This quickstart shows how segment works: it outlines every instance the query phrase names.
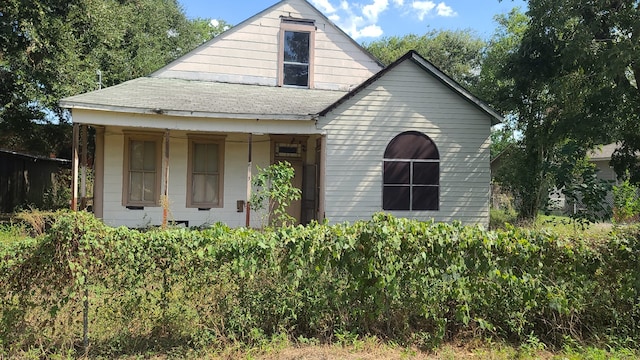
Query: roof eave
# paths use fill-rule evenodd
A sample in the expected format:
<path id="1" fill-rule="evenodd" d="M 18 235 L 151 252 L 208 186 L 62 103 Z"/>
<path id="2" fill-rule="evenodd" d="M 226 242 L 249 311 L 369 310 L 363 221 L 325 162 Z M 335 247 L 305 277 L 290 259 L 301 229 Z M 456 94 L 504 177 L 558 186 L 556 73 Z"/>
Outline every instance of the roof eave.
<path id="1" fill-rule="evenodd" d="M 60 106 L 72 110 L 77 109 L 81 110 L 114 112 L 123 113 L 147 115 L 159 115 L 180 117 L 203 118 L 235 119 L 246 120 L 273 120 L 300 121 L 315 120 L 318 114 L 266 114 L 244 113 L 219 113 L 199 111 L 178 110 L 155 108 L 154 109 L 148 108 L 127 107 L 119 106 L 92 104 L 87 104 L 78 102 L 66 101 L 60 101 Z"/>

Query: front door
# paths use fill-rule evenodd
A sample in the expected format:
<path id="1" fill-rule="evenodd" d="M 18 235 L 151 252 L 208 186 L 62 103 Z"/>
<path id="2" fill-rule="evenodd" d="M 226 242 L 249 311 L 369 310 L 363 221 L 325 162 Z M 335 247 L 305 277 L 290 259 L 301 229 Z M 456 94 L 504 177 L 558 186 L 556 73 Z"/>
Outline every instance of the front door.
<path id="1" fill-rule="evenodd" d="M 272 136 L 272 143 L 274 151 L 274 155 L 272 163 L 277 163 L 281 161 L 286 161 L 290 163 L 294 170 L 294 177 L 291 184 L 302 191 L 303 189 L 305 151 L 307 137 L 281 136 Z M 295 224 L 300 224 L 302 217 L 302 198 L 291 203 L 286 212 L 295 219 Z"/>

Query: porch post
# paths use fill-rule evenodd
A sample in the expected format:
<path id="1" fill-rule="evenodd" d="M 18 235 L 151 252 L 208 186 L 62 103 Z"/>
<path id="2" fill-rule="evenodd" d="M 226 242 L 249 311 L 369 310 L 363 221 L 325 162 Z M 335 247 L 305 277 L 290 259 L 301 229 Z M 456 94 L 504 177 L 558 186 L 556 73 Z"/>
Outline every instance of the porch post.
<path id="1" fill-rule="evenodd" d="M 101 126 L 96 127 L 95 144 L 95 152 L 93 164 L 94 174 L 93 201 L 93 210 L 94 214 L 98 219 L 103 217 L 104 182 L 103 180 L 104 174 L 104 137 L 105 129 Z"/>
<path id="2" fill-rule="evenodd" d="M 87 146 L 88 142 L 87 137 L 87 131 L 88 133 L 87 125 L 83 124 L 81 127 L 81 149 L 82 149 L 80 162 L 81 166 L 81 174 L 80 197 L 80 209 L 86 209 L 87 203 L 87 182 L 86 184 L 87 176 Z"/>
<path id="3" fill-rule="evenodd" d="M 169 149 L 170 135 L 170 131 L 167 129 L 164 136 L 165 140 L 164 153 L 164 189 L 163 196 L 161 200 L 161 205 L 163 209 L 162 226 L 163 230 L 167 227 L 168 219 L 168 214 L 169 200 L 168 196 L 169 178 Z"/>
<path id="4" fill-rule="evenodd" d="M 77 202 L 78 200 L 78 154 L 79 132 L 79 124 L 74 122 L 73 126 L 72 141 L 72 168 L 71 191 L 72 195 L 71 204 L 71 210 L 76 211 L 78 210 Z"/>
<path id="5" fill-rule="evenodd" d="M 249 133 L 248 144 L 248 160 L 247 181 L 247 185 L 246 208 L 246 227 L 249 228 L 250 226 L 250 209 L 251 187 L 252 165 L 252 133 Z"/>
<path id="6" fill-rule="evenodd" d="M 326 135 L 323 134 L 321 137 L 319 169 L 319 197 L 318 212 L 317 216 L 319 223 L 325 219 L 326 205 L 325 201 L 326 187 L 326 142 Z"/>

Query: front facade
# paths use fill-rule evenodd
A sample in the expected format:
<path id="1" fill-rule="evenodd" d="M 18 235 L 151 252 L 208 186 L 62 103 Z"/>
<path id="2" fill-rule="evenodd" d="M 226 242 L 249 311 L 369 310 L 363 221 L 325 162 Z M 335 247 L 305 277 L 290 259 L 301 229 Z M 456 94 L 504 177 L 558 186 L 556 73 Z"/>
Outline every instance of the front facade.
<path id="1" fill-rule="evenodd" d="M 63 99 L 60 105 L 72 109 L 74 123 L 96 127 L 94 212 L 108 224 L 136 227 L 160 224 L 167 208 L 169 219 L 195 226 L 221 221 L 232 226 L 262 226 L 265 214 L 246 214 L 250 174 L 280 160 L 288 160 L 296 171 L 295 185 L 302 189 L 302 198 L 288 210 L 300 223 L 327 218 L 333 222 L 366 218 L 378 211 L 389 211 L 399 216 L 446 221 L 460 220 L 466 223 L 488 223 L 489 195 L 489 126 L 501 117 L 418 55 L 412 52 L 385 68 L 305 0 L 283 0 L 149 76 L 98 91 Z"/>

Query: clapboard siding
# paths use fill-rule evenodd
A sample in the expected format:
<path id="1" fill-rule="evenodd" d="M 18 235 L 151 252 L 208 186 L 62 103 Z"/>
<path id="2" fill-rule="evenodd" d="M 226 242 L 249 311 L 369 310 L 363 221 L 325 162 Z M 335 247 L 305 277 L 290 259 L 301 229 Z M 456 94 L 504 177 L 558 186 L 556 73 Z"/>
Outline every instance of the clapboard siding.
<path id="1" fill-rule="evenodd" d="M 490 169 L 489 171 L 490 118 L 428 73 L 410 61 L 405 61 L 389 71 L 383 76 L 319 120 L 318 127 L 326 132 L 325 198 L 326 202 L 326 216 L 331 222 L 351 221 L 370 217 L 374 212 L 382 210 L 382 168 L 384 151 L 390 140 L 401 132 L 412 130 L 423 132 L 435 142 L 440 154 L 440 211 L 397 211 L 392 213 L 398 216 L 421 219 L 433 218 L 438 221 L 460 220 L 466 223 L 488 224 Z"/>
<path id="2" fill-rule="evenodd" d="M 170 137 L 169 192 L 169 219 L 175 221 L 188 220 L 191 227 L 218 222 L 223 222 L 231 226 L 244 226 L 246 214 L 236 212 L 236 200 L 246 200 L 247 153 L 248 145 L 247 135 L 242 134 L 229 134 L 225 140 L 224 183 L 223 208 L 215 208 L 205 211 L 186 207 L 187 192 L 188 137 L 186 132 L 172 131 Z M 146 207 L 142 210 L 130 210 L 122 205 L 124 147 L 123 129 L 118 127 L 106 127 L 105 132 L 105 148 L 114 150 L 105 151 L 104 168 L 104 194 L 103 217 L 105 223 L 116 226 L 141 227 L 160 224 L 162 220 L 162 207 Z M 253 148 L 253 171 L 257 171 L 257 166 L 264 167 L 268 166 L 270 161 L 269 141 L 267 136 L 255 136 Z M 252 226 L 260 227 L 260 214 L 256 213 L 252 219 Z"/>
<path id="3" fill-rule="evenodd" d="M 240 24 L 158 71 L 152 76 L 197 80 L 245 83 L 276 86 L 278 78 L 278 64 L 279 38 L 281 15 L 316 20 L 316 25 L 313 74 L 315 89 L 347 90 L 363 82 L 382 69 L 377 62 L 304 0 L 288 0 L 279 3 L 267 10 Z"/>

